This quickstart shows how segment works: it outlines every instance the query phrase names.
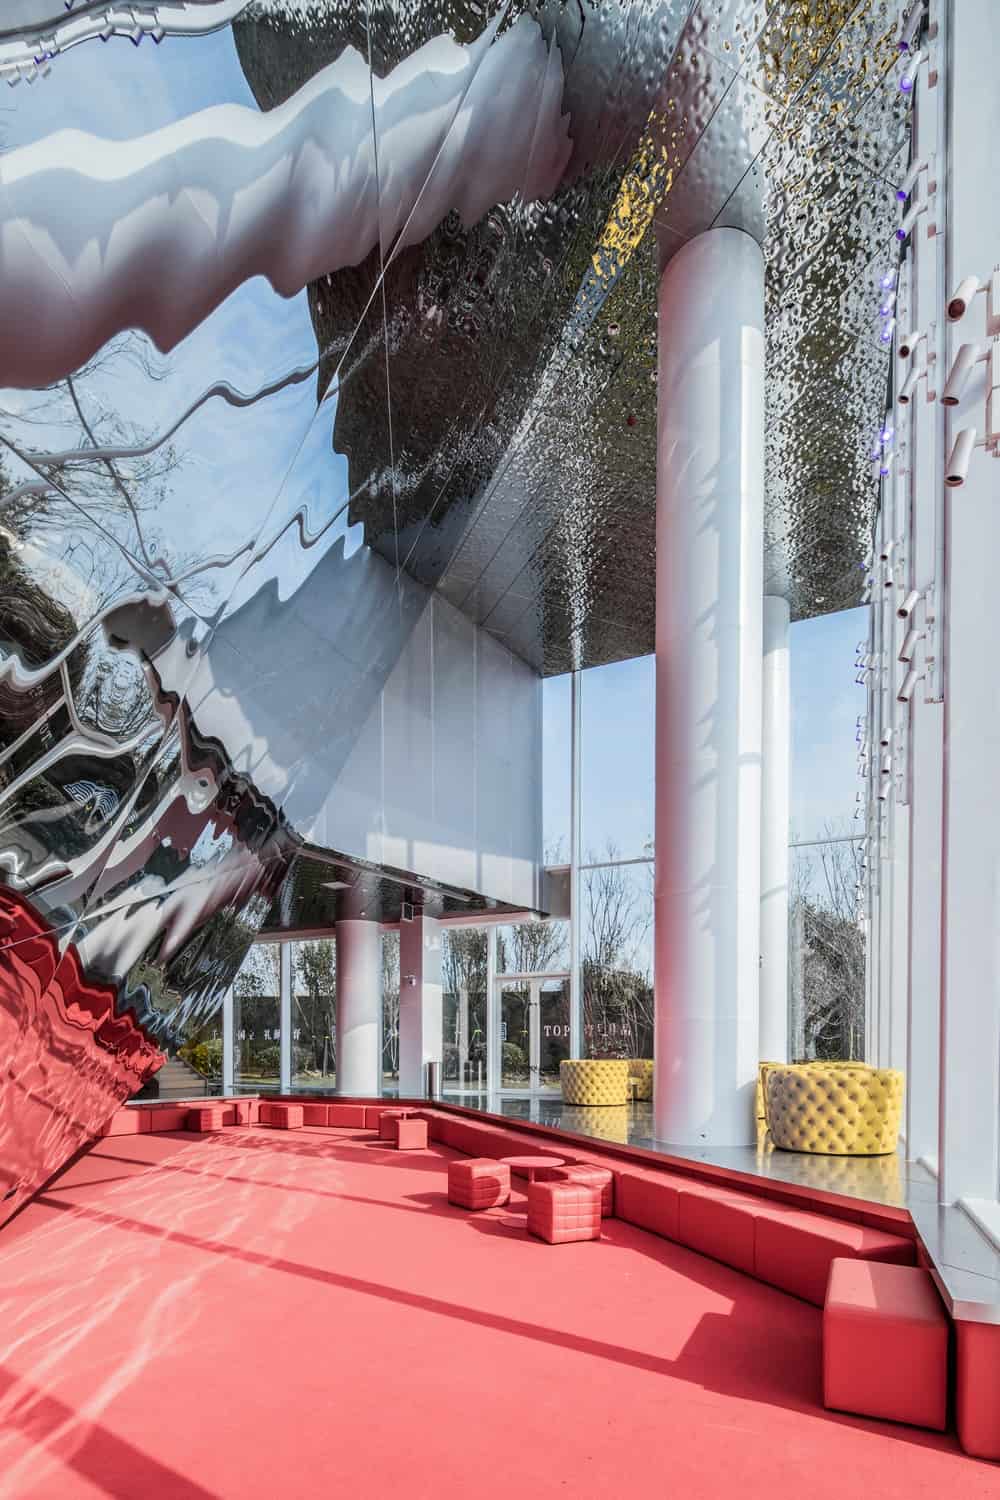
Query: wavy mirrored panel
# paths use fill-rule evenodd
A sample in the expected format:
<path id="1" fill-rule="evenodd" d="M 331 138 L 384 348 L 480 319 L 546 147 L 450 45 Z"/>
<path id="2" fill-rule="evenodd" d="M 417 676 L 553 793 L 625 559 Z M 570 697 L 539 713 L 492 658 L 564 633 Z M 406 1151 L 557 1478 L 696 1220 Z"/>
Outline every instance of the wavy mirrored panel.
<path id="1" fill-rule="evenodd" d="M 894 260 L 895 185 L 908 144 L 906 101 L 892 81 L 894 0 L 804 6 L 796 0 L 453 0 L 165 0 L 125 5 L 17 0 L 0 20 L 0 279 L 0 873 L 2 877 L 0 1159 L 10 1163 L 8 1213 L 215 1011 L 255 933 L 330 926 L 342 908 L 392 917 L 405 899 L 438 914 L 540 907 L 541 676 L 647 654 L 654 646 L 656 425 L 657 280 L 676 249 L 713 225 L 743 229 L 764 246 L 768 313 L 767 574 L 799 618 L 855 603 L 875 493 L 867 454 L 888 360 L 877 326 L 881 277 Z"/>

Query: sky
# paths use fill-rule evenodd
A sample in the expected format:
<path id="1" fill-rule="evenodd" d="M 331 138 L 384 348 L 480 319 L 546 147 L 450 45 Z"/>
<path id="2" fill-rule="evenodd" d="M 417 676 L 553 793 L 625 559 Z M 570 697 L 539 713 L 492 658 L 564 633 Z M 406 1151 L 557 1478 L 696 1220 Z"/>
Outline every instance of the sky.
<path id="1" fill-rule="evenodd" d="M 855 683 L 855 647 L 867 634 L 867 611 L 858 608 L 795 623 L 790 630 L 792 753 L 790 838 L 793 842 L 858 831 L 854 816 L 858 781 L 856 769 L 856 720 L 865 708 L 864 689 Z M 649 656 L 585 671 L 582 680 L 582 840 L 585 860 L 605 858 L 610 844 L 622 859 L 646 854 L 653 834 L 654 658 Z M 569 835 L 570 680 L 568 676 L 547 679 L 543 685 L 543 826 L 546 851 L 568 859 Z"/>

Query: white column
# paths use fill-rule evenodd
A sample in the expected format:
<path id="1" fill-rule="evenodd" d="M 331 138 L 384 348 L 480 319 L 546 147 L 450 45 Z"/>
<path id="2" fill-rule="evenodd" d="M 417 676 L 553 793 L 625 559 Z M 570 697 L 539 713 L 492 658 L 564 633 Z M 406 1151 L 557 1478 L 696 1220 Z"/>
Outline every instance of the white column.
<path id="1" fill-rule="evenodd" d="M 656 643 L 657 652 L 654 1129 L 658 1139 L 683 1144 L 739 1145 L 753 1142 L 753 1101 L 758 1053 L 764 393 L 764 271 L 761 250 L 749 236 L 729 228 L 708 231 L 688 242 L 672 259 L 660 283 Z"/>
<path id="2" fill-rule="evenodd" d="M 222 1011 L 222 1091 L 224 1095 L 230 1095 L 234 1092 L 235 1072 L 235 1011 L 233 987 L 231 985 L 224 995 Z"/>
<path id="3" fill-rule="evenodd" d="M 400 923 L 399 1092 L 401 1096 L 421 1097 L 426 1093 L 425 1064 L 430 1061 L 441 1061 L 443 1053 L 442 1014 L 441 935 L 439 921 L 415 914 L 413 921 Z"/>
<path id="4" fill-rule="evenodd" d="M 583 1054 L 583 1019 L 581 878 L 580 874 L 582 817 L 582 679 L 579 669 L 571 673 L 571 766 L 570 887 L 569 961 L 570 965 L 570 1058 L 580 1058 Z"/>
<path id="5" fill-rule="evenodd" d="M 285 1093 L 291 1092 L 292 1059 L 291 1046 L 291 1027 L 292 951 L 292 942 L 286 941 L 279 945 L 279 1092 Z"/>
<path id="6" fill-rule="evenodd" d="M 790 677 L 789 644 L 790 609 L 787 599 L 768 594 L 763 600 L 762 759 L 761 782 L 761 875 L 759 1059 L 782 1062 L 788 1060 L 789 833 L 790 781 Z"/>
<path id="7" fill-rule="evenodd" d="M 379 925 L 376 921 L 350 918 L 336 921 L 336 1087 L 339 1095 L 378 1096 L 381 1091 L 381 1022 L 382 1000 L 381 941 Z"/>

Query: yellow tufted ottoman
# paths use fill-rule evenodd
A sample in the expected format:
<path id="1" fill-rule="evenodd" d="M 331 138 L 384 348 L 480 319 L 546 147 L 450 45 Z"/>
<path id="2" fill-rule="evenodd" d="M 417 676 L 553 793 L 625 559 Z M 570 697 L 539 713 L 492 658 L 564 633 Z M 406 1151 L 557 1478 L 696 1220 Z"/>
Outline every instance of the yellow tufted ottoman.
<path id="1" fill-rule="evenodd" d="M 560 1064 L 560 1082 L 562 1099 L 566 1104 L 592 1106 L 620 1106 L 628 1102 L 629 1061 L 625 1060 L 595 1059 L 562 1060 Z"/>
<path id="2" fill-rule="evenodd" d="M 901 1071 L 873 1068 L 861 1063 L 810 1063 L 782 1066 L 768 1065 L 763 1075 L 767 1121 L 774 1144 L 784 1150 L 833 1155 L 874 1156 L 896 1151 L 902 1106 L 904 1081 Z"/>
<path id="3" fill-rule="evenodd" d="M 654 1063 L 652 1059 L 631 1059 L 628 1064 L 629 1072 L 629 1078 L 635 1080 L 634 1098 L 639 1101 L 651 1101 L 653 1096 L 653 1073 Z"/>

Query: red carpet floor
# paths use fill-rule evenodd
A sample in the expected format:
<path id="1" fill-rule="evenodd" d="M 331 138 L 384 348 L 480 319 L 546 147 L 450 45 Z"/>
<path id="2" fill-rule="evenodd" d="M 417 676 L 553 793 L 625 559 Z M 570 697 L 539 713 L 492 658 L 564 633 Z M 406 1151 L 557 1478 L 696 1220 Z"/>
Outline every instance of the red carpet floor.
<path id="1" fill-rule="evenodd" d="M 445 1151 L 397 1154 L 352 1133 L 254 1128 L 205 1137 L 153 1136 L 108 1139 L 74 1165 L 0 1235 L 0 1496 L 26 1500 L 213 1500 L 298 1500 L 319 1495 L 357 1500 L 421 1500 L 668 1495 L 683 1500 L 768 1496 L 999 1497 L 1000 1470 L 963 1457 L 950 1437 L 823 1413 L 820 1404 L 820 1315 L 818 1310 L 653 1236 L 610 1220 L 603 1242 L 550 1247 L 524 1237 L 522 1195 L 508 1208 L 472 1217 L 445 1204 Z"/>

